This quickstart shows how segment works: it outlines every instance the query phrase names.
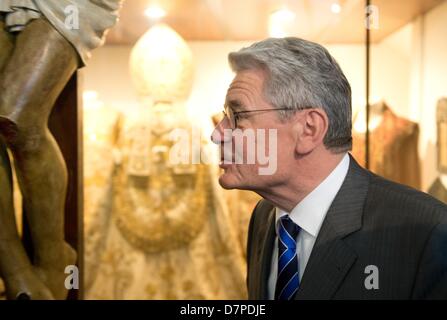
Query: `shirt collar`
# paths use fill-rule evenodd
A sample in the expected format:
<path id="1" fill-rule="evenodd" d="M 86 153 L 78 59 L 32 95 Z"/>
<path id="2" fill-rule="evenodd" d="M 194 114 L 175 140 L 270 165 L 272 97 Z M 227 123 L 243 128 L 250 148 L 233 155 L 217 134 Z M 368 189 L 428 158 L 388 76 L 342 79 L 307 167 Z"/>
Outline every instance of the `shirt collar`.
<path id="1" fill-rule="evenodd" d="M 350 159 L 347 153 L 332 172 L 312 191 L 300 202 L 294 207 L 290 213 L 284 211 L 276 207 L 276 227 L 278 224 L 278 220 L 283 216 L 289 214 L 289 217 L 302 229 L 316 238 L 317 236 L 328 210 L 345 179 L 349 168 Z"/>

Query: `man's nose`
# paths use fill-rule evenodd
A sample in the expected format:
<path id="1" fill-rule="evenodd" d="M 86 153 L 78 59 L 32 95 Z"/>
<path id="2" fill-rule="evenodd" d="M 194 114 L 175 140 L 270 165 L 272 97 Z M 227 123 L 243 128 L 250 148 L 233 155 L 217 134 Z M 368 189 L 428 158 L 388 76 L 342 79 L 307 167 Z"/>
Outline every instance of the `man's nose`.
<path id="1" fill-rule="evenodd" d="M 213 131 L 211 137 L 211 141 L 216 144 L 220 144 L 223 143 L 228 140 L 231 140 L 231 134 L 232 130 L 231 129 L 228 125 L 228 120 L 225 116 L 216 126 Z"/>

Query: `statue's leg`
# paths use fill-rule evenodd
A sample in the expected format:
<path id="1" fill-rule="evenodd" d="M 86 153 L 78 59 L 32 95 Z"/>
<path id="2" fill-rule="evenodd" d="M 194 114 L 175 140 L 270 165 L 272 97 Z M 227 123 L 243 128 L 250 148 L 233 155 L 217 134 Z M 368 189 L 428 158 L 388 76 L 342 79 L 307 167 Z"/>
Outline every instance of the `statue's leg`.
<path id="1" fill-rule="evenodd" d="M 11 238 L 14 238 L 17 233 L 16 223 L 14 213 L 12 191 L 12 176 L 11 167 L 6 149 L 6 147 L 0 138 L 0 276 L 5 273 L 8 266 L 3 262 L 7 255 L 2 251 L 4 243 Z M 3 68 L 11 55 L 14 45 L 13 37 L 9 33 L 5 31 L 3 20 L 0 15 L 0 75 Z"/>
<path id="2" fill-rule="evenodd" d="M 17 299 L 21 293 L 26 295 L 33 299 L 53 299 L 54 297 L 48 288 L 34 271 L 29 259 L 25 251 L 17 231 L 13 205 L 11 185 L 12 185 L 12 179 L 9 158 L 4 143 L 0 140 L 0 242 L 0 274 L 5 283 L 7 299 Z"/>
<path id="3" fill-rule="evenodd" d="M 33 271 L 29 258 L 24 249 L 17 230 L 13 202 L 12 177 L 12 172 L 8 154 L 7 153 L 6 146 L 0 136 L 0 242 L 0 275 L 3 279 L 6 285 L 7 295 L 8 299 L 16 299 L 20 293 L 28 294 L 35 299 L 51 299 L 52 295 L 50 291 Z M 0 76 L 4 67 L 8 62 L 14 47 L 14 37 L 4 29 L 4 23 L 0 17 Z"/>
<path id="4" fill-rule="evenodd" d="M 34 253 L 33 262 L 35 269 L 57 299 L 65 299 L 66 293 L 64 284 L 65 276 L 64 272 L 65 266 L 75 262 L 75 252 L 64 242 L 64 208 L 66 192 L 67 176 L 65 164 L 57 144 L 47 126 L 48 119 L 55 101 L 78 66 L 78 56 L 73 47 L 43 18 L 31 22 L 17 37 L 14 50 L 0 78 L 0 132 L 13 154 L 18 180 L 23 196 L 25 208 L 29 224 Z"/>

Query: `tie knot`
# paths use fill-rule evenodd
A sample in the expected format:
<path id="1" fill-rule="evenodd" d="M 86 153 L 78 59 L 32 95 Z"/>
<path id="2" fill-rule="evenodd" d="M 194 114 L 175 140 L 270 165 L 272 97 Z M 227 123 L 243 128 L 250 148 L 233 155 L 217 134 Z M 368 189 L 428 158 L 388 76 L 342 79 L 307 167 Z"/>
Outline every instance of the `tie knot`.
<path id="1" fill-rule="evenodd" d="M 282 229 L 283 230 L 287 232 L 287 233 L 293 240 L 294 242 L 297 237 L 300 229 L 299 226 L 290 219 L 289 215 L 284 215 L 286 216 L 281 217 L 279 223 L 280 234 Z"/>

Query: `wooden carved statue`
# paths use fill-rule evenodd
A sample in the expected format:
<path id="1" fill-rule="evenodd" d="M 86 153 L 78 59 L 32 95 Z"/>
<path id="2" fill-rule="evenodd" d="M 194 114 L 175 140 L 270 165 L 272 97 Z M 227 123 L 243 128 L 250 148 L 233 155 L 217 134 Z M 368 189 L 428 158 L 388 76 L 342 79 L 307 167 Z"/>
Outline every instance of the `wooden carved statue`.
<path id="1" fill-rule="evenodd" d="M 0 5 L 0 275 L 4 280 L 8 299 L 65 299 L 66 293 L 64 267 L 75 263 L 76 253 L 64 240 L 64 208 L 67 184 L 66 166 L 58 146 L 47 126 L 48 119 L 57 98 L 76 69 L 84 66 L 92 50 L 102 44 L 105 31 L 116 23 L 118 10 L 122 0 L 32 0 L 28 1 L 14 0 L 1 0 Z M 11 166 L 6 149 L 12 154 L 25 210 L 29 224 L 34 256 L 28 258 L 17 231 L 12 197 Z"/>

